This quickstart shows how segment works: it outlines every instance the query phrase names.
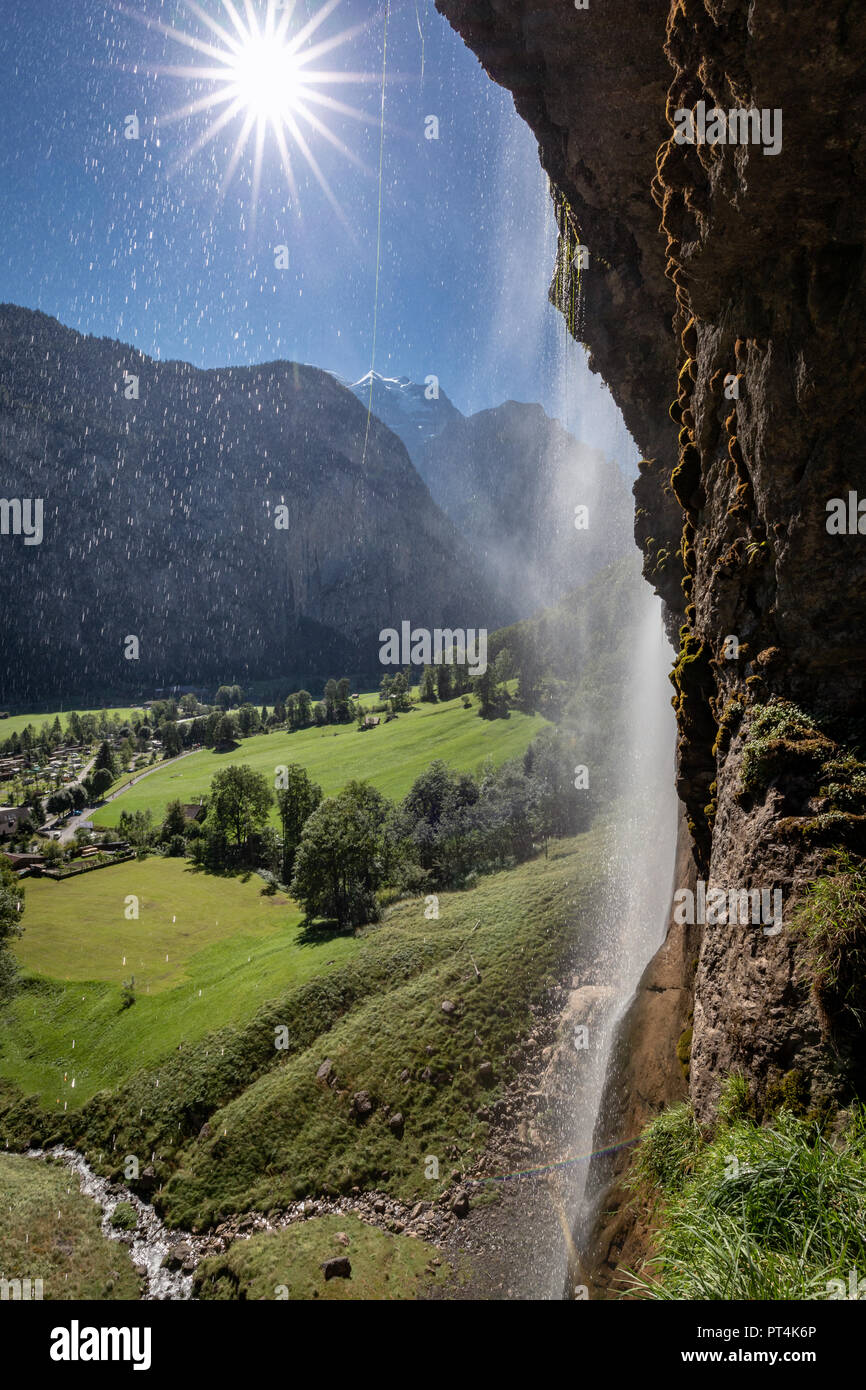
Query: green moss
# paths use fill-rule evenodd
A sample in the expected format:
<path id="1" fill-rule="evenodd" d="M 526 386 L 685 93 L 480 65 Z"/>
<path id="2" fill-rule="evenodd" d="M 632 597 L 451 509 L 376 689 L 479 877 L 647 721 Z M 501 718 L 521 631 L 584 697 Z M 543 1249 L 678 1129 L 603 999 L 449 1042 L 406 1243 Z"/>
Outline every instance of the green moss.
<path id="1" fill-rule="evenodd" d="M 799 1118 L 805 1116 L 809 1107 L 810 1095 L 809 1083 L 803 1072 L 796 1068 L 788 1071 L 776 1080 L 769 1083 L 766 1089 L 765 1100 L 765 1113 L 772 1115 L 784 1107 Z"/>
<path id="2" fill-rule="evenodd" d="M 825 1027 L 830 1033 L 841 1028 L 842 1032 L 859 1033 L 866 1022 L 866 864 L 844 852 L 837 855 L 831 871 L 815 880 L 795 911 L 792 926 L 812 980 L 813 989 Z"/>
<path id="3" fill-rule="evenodd" d="M 818 769 L 833 753 L 836 745 L 820 731 L 813 718 L 791 703 L 780 699 L 757 707 L 749 726 L 741 771 L 741 788 L 744 793 L 755 795 L 765 789 L 774 778 L 784 772 L 802 775 Z M 749 677 L 746 684 L 761 679 Z"/>

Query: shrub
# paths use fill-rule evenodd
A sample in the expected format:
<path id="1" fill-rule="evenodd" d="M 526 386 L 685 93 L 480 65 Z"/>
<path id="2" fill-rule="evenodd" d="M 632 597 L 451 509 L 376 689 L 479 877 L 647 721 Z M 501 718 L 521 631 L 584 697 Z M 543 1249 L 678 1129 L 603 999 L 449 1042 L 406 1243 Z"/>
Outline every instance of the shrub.
<path id="1" fill-rule="evenodd" d="M 118 1202 L 111 1217 L 111 1225 L 116 1229 L 127 1231 L 133 1231 L 137 1229 L 138 1223 L 138 1218 L 135 1208 L 129 1202 Z"/>

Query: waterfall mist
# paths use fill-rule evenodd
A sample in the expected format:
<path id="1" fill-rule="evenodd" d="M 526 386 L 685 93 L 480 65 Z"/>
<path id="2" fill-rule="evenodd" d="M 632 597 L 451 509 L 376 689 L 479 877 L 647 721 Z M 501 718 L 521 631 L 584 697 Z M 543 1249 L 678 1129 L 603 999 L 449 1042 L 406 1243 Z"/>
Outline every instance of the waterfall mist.
<path id="1" fill-rule="evenodd" d="M 631 615 L 622 614 L 633 638 L 618 725 L 621 731 L 612 762 L 615 798 L 604 815 L 605 855 L 602 889 L 592 912 L 581 912 L 576 922 L 582 964 L 572 982 L 566 1027 L 575 1030 L 570 1093 L 558 1102 L 556 1129 L 562 1161 L 549 1180 L 549 1190 L 565 1237 L 554 1252 L 534 1252 L 533 1263 L 541 1297 L 558 1298 L 574 1283 L 583 1284 L 580 1252 L 595 1220 L 598 1195 L 589 1182 L 594 1139 L 604 1101 L 606 1077 L 616 1035 L 646 965 L 664 940 L 672 889 L 677 825 L 677 801 L 674 782 L 675 721 L 670 703 L 670 647 L 663 630 L 660 602 L 642 579 L 635 559 Z"/>

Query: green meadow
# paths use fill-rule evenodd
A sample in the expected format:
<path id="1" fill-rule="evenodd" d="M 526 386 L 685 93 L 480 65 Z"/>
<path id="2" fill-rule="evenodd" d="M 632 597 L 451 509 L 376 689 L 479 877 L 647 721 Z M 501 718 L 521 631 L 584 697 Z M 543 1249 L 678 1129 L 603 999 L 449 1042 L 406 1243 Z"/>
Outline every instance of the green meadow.
<path id="1" fill-rule="evenodd" d="M 4 1153 L 0 1154 L 0 1277 L 43 1279 L 43 1300 L 138 1300 L 141 1282 L 133 1267 L 127 1246 L 102 1236 L 99 1207 L 80 1192 L 78 1178 L 59 1165 Z"/>
<path id="2" fill-rule="evenodd" d="M 101 1088 L 116 1084 L 137 1067 L 150 1065 L 222 1025 L 249 1016 L 267 997 L 346 963 L 358 946 L 352 937 L 310 944 L 299 938 L 300 912 L 286 895 L 261 895 L 262 881 L 256 874 L 244 879 L 203 874 L 182 860 L 155 858 L 134 860 L 63 882 L 38 879 L 28 881 L 23 936 L 14 944 L 25 987 L 0 1013 L 0 1074 L 54 1110 L 77 1108 Z M 122 984 L 134 977 L 135 1003 L 123 1008 Z M 138 897 L 138 920 L 125 918 L 129 896 Z"/>
<path id="3" fill-rule="evenodd" d="M 366 778 L 389 798 L 401 799 L 417 777 L 437 757 L 462 770 L 474 771 L 489 757 L 496 766 L 525 751 L 534 736 L 548 723 L 542 716 L 512 712 L 509 719 L 488 721 L 479 718 L 476 703 L 468 711 L 458 699 L 440 704 L 419 704 L 389 723 L 361 733 L 354 724 L 259 735 L 242 741 L 230 752 L 199 751 L 149 775 L 119 797 L 98 809 L 92 818 L 96 825 L 116 826 L 122 811 L 150 811 L 158 822 L 173 799 L 190 804 L 207 792 L 214 774 L 229 764 L 245 764 L 265 774 L 273 786 L 276 767 L 290 763 L 302 764 L 327 795 L 337 794 L 352 779 Z"/>
<path id="4" fill-rule="evenodd" d="M 25 974 L 23 989 L 0 1012 L 0 1145 L 64 1142 L 79 1148 L 100 1171 L 114 1173 L 122 1154 L 154 1155 L 162 1192 L 157 1202 L 172 1225 L 206 1226 L 232 1211 L 278 1207 L 301 1195 L 376 1186 L 407 1198 L 436 1196 L 453 1166 L 469 1166 L 487 1142 L 485 1112 L 520 1068 L 520 1045 L 534 1027 L 531 1008 L 580 956 L 598 905 L 605 831 L 599 826 L 573 839 L 551 842 L 548 855 L 481 878 L 472 889 L 439 894 L 439 919 L 427 919 L 423 897 L 402 900 L 387 910 L 383 921 L 349 937 L 308 929 L 289 903 L 260 898 L 259 882 L 200 875 L 178 860 L 155 858 L 84 875 L 73 884 L 84 896 L 71 911 L 70 884 L 29 883 L 24 935 L 14 947 Z M 151 989 L 123 1008 L 119 938 L 137 930 Z M 365 1124 L 355 1122 L 350 1097 L 362 1089 L 374 1096 L 374 1112 Z M 138 886 L 143 906 L 139 923 L 124 920 L 117 906 Z M 332 1061 L 336 1085 L 317 1085 L 316 1074 L 325 1057 Z M 425 1158 L 442 1155 L 441 1183 L 427 1180 Z M 394 1133 L 387 1118 L 400 1110 L 404 1132 Z M 231 936 L 223 933 L 228 914 L 235 918 Z"/>
<path id="5" fill-rule="evenodd" d="M 6 719 L 0 721 L 0 742 L 16 733 L 20 733 L 30 724 L 38 732 L 44 723 L 52 724 L 59 716 L 61 727 L 65 729 L 71 710 L 52 712 L 11 715 Z M 126 720 L 141 707 L 112 707 L 104 711 L 110 717 L 116 715 Z M 88 714 L 98 716 L 103 712 L 101 709 L 76 710 L 80 714 Z"/>

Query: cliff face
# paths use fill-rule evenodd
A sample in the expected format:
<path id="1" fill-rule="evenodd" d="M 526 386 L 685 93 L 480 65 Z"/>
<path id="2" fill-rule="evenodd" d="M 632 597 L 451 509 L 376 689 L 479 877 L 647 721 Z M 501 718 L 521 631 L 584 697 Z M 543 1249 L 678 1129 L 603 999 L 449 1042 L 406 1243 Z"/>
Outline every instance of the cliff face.
<path id="1" fill-rule="evenodd" d="M 864 850 L 863 693 L 866 542 L 859 533 L 829 534 L 827 503 L 866 486 L 864 475 L 864 159 L 861 56 L 866 42 L 866 11 L 840 0 L 816 7 L 801 0 L 654 0 L 574 9 L 563 0 L 436 0 L 494 78 L 513 90 L 517 108 L 538 135 L 540 157 L 553 182 L 562 233 L 554 296 L 570 314 L 575 299 L 568 268 L 576 242 L 590 249 L 578 292 L 585 302 L 577 326 L 646 457 L 636 488 L 636 536 L 645 554 L 645 574 L 666 600 L 680 649 L 673 676 L 679 731 L 678 774 L 697 876 L 720 888 L 782 890 L 784 927 L 773 935 L 753 923 L 705 926 L 695 980 L 689 1088 L 699 1116 L 710 1117 L 722 1078 L 735 1069 L 747 1074 L 759 1111 L 788 1086 L 810 1104 L 843 1099 L 863 1084 L 863 1043 L 841 1001 L 816 1003 L 813 975 L 790 918 L 808 882 L 832 865 L 835 850 Z M 676 143 L 677 111 L 692 110 L 695 122 L 714 108 L 737 113 L 726 143 Z M 764 124 L 742 123 L 739 112 L 764 112 Z M 692 988 L 686 963 L 680 983 Z"/>
<path id="2" fill-rule="evenodd" d="M 418 626 L 494 627 L 514 610 L 496 599 L 461 535 L 434 504 L 400 440 L 374 417 L 366 441 L 367 411 L 325 371 L 290 363 L 201 371 L 180 362 L 159 363 L 120 343 L 82 336 L 42 314 L 5 305 L 0 310 L 0 488 L 5 498 L 43 498 L 43 541 L 28 545 L 22 535 L 3 535 L 0 545 L 15 561 L 0 568 L 0 697 L 20 703 L 64 692 L 277 676 L 298 682 L 378 669 L 379 630 L 409 620 Z M 124 372 L 138 377 L 138 399 L 126 399 Z M 124 657 L 129 634 L 140 639 L 138 660 Z"/>

